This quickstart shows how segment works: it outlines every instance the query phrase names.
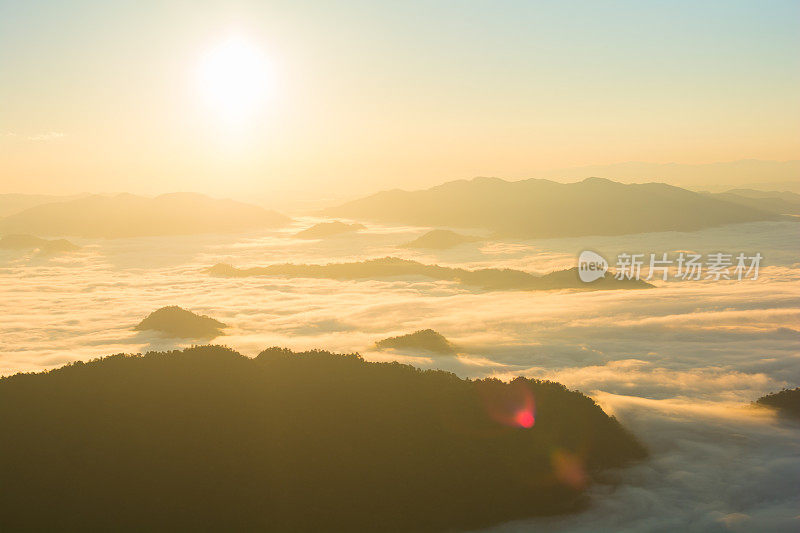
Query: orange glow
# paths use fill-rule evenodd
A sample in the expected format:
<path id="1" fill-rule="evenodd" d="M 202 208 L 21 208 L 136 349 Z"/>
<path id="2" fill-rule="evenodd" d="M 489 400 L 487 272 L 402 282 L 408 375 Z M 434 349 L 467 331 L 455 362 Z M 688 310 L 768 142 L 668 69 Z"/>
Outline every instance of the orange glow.
<path id="1" fill-rule="evenodd" d="M 587 475 L 583 466 L 583 462 L 578 456 L 562 450 L 557 450 L 552 455 L 551 460 L 554 473 L 557 479 L 562 483 L 577 490 L 583 489 L 587 484 Z"/>

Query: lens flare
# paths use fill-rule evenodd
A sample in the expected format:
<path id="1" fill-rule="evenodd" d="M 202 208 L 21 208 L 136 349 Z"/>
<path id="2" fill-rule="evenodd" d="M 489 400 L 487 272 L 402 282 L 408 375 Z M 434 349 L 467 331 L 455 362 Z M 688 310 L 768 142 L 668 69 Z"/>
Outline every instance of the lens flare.
<path id="1" fill-rule="evenodd" d="M 529 428 L 533 426 L 535 422 L 535 418 L 533 412 L 527 409 L 523 409 L 515 415 L 515 421 L 517 425 L 524 428 Z"/>
<path id="2" fill-rule="evenodd" d="M 587 484 L 587 475 L 580 457 L 564 450 L 556 450 L 551 457 L 551 462 L 554 475 L 561 483 L 577 490 L 582 490 Z"/>
<path id="3" fill-rule="evenodd" d="M 508 384 L 499 381 L 484 383 L 481 392 L 486 409 L 491 418 L 500 423 L 509 426 L 523 428 L 532 428 L 535 423 L 535 400 L 532 392 L 524 379 L 517 379 Z"/>

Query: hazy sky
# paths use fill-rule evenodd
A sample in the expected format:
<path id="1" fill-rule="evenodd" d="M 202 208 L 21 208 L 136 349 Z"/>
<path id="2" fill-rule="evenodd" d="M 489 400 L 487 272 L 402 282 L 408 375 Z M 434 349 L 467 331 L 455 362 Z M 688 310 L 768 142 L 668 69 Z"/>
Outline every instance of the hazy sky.
<path id="1" fill-rule="evenodd" d="M 749 158 L 785 160 L 800 156 L 800 1 L 543 2 L 527 1 L 199 2 L 78 2 L 0 1 L 0 192 L 157 192 L 193 190 L 219 195 L 265 197 L 301 191 L 316 196 L 350 194 L 394 187 L 412 188 L 475 175 L 519 177 L 541 169 L 631 161 L 701 163 Z M 211 53 L 231 39 L 243 42 L 267 65 L 263 99 L 222 83 L 222 102 L 208 105 L 208 79 L 197 75 Z M 236 105 L 241 115 L 234 125 L 220 111 Z M 225 61 L 209 73 L 225 77 Z"/>

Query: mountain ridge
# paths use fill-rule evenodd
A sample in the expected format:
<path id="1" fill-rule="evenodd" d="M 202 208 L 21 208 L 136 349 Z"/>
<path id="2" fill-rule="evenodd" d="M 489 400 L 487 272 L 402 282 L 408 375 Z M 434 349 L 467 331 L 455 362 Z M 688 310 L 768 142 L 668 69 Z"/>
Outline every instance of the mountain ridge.
<path id="1" fill-rule="evenodd" d="M 228 199 L 216 199 L 197 193 L 178 192 L 163 194 L 152 198 L 125 193 L 110 196 L 90 195 L 71 200 L 37 205 L 0 219 L 0 232 L 58 236 L 67 235 L 91 238 L 115 238 L 236 232 L 283 225 L 291 219 L 281 214 L 253 205 Z"/>
<path id="2" fill-rule="evenodd" d="M 654 163 L 642 161 L 629 161 L 604 165 L 590 165 L 535 171 L 527 173 L 528 177 L 568 180 L 582 179 L 591 176 L 602 176 L 627 182 L 634 181 L 665 181 L 683 187 L 697 187 L 713 189 L 717 193 L 728 189 L 746 187 L 759 189 L 770 188 L 789 188 L 795 192 L 800 192 L 800 160 L 767 160 L 750 158 L 737 160 L 694 164 L 672 162 L 668 163 Z"/>
<path id="3" fill-rule="evenodd" d="M 534 178 L 510 182 L 499 178 L 481 178 L 454 180 L 428 189 L 412 191 L 383 191 L 323 211 L 327 216 L 352 218 L 387 223 L 431 226 L 487 228 L 502 237 L 523 238 L 551 238 L 625 234 L 664 231 L 691 231 L 733 223 L 782 219 L 778 214 L 737 204 L 663 183 L 625 184 L 604 178 L 593 177 L 574 183 L 559 183 L 551 180 Z"/>
<path id="4" fill-rule="evenodd" d="M 583 290 L 646 289 L 654 286 L 644 281 L 635 279 L 616 280 L 611 273 L 593 282 L 585 283 L 580 280 L 577 267 L 556 271 L 540 276 L 524 271 L 504 268 L 485 268 L 470 270 L 463 268 L 420 263 L 416 261 L 389 256 L 381 258 L 345 263 L 311 264 L 295 264 L 287 263 L 241 269 L 225 263 L 219 263 L 209 268 L 208 273 L 213 276 L 230 277 L 271 276 L 289 278 L 333 279 L 343 281 L 421 276 L 440 281 L 452 281 L 464 286 L 490 291 L 515 290 L 542 290 L 575 289 Z"/>

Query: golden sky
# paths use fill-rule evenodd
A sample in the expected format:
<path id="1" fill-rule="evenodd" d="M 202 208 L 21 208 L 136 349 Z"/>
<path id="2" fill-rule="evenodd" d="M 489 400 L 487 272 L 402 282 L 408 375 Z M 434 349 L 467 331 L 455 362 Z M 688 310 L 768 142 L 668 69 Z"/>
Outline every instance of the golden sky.
<path id="1" fill-rule="evenodd" d="M 796 2 L 514 2 L 181 2 L 0 2 L 0 192 L 68 193 L 125 191 L 149 194 L 185 189 L 225 196 L 267 198 L 302 193 L 318 197 L 360 194 L 387 188 L 415 188 L 478 175 L 519 178 L 548 169 L 632 161 L 698 163 L 744 159 L 788 160 L 800 158 L 800 4 Z"/>

